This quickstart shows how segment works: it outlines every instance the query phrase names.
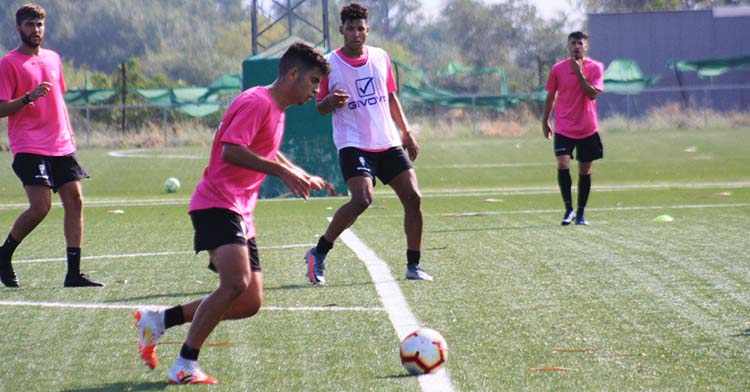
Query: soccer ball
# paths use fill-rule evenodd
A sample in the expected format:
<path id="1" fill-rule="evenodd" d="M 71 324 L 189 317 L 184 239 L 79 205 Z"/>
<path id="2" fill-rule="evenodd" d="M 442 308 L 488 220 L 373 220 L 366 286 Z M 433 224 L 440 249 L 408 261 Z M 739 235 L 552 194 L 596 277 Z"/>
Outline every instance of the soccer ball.
<path id="1" fill-rule="evenodd" d="M 178 179 L 174 177 L 171 177 L 166 180 L 165 185 L 165 189 L 167 193 L 173 193 L 178 191 L 181 185 L 179 179 Z"/>
<path id="2" fill-rule="evenodd" d="M 400 356 L 403 367 L 412 374 L 416 375 L 427 374 L 435 372 L 446 362 L 448 353 L 448 347 L 446 341 L 440 333 L 430 328 L 421 328 L 406 336 L 400 343 Z"/>

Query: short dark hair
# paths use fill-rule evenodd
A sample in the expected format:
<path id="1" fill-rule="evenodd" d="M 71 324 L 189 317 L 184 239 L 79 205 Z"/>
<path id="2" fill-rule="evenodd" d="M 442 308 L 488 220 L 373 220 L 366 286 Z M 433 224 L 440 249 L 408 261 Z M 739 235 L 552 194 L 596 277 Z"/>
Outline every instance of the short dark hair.
<path id="1" fill-rule="evenodd" d="M 45 19 L 46 13 L 44 9 L 40 6 L 32 3 L 28 3 L 21 6 L 16 12 L 16 22 L 19 27 L 22 24 L 24 20 L 32 19 Z"/>
<path id="2" fill-rule="evenodd" d="M 347 20 L 351 20 L 368 19 L 368 9 L 360 4 L 355 2 L 353 2 L 343 6 L 340 13 L 340 17 L 342 25 L 346 23 Z"/>
<path id="3" fill-rule="evenodd" d="M 279 64 L 279 74 L 283 74 L 295 67 L 299 67 L 304 72 L 308 71 L 315 68 L 319 69 L 324 76 L 330 74 L 330 67 L 324 56 L 316 49 L 302 42 L 296 42 L 289 46 L 289 47 L 281 57 Z"/>
<path id="4" fill-rule="evenodd" d="M 568 41 L 572 40 L 570 39 L 583 40 L 588 40 L 589 36 L 585 33 L 580 31 L 576 31 L 571 33 L 568 35 Z"/>

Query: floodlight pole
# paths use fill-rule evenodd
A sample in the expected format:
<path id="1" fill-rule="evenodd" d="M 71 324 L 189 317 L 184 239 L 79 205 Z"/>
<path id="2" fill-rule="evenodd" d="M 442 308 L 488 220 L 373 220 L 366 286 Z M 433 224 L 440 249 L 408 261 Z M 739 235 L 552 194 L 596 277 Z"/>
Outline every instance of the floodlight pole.
<path id="1" fill-rule="evenodd" d="M 330 50 L 331 46 L 329 29 L 328 0 L 321 0 L 322 12 L 322 22 L 323 26 L 319 27 L 311 21 L 305 19 L 294 13 L 294 9 L 311 0 L 286 0 L 284 5 L 278 0 L 274 0 L 273 4 L 283 9 L 283 12 L 275 19 L 270 21 L 269 25 L 259 30 L 258 21 L 259 8 L 258 5 L 259 0 L 252 0 L 251 7 L 251 11 L 252 55 L 256 55 L 262 50 L 281 40 L 274 42 L 267 46 L 259 43 L 259 38 L 274 25 L 286 19 L 287 38 L 294 35 L 293 25 L 296 17 L 303 23 L 321 32 L 323 37 L 322 42 L 316 42 L 316 44 L 323 44 L 326 50 Z"/>

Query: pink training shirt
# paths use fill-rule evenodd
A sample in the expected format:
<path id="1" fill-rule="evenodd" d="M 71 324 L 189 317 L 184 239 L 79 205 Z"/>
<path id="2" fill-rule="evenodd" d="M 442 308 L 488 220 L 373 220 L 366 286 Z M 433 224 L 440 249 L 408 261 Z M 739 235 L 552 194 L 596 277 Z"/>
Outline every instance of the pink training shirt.
<path id="1" fill-rule="evenodd" d="M 573 72 L 569 57 L 553 65 L 546 85 L 546 91 L 558 94 L 554 110 L 554 132 L 573 139 L 583 139 L 596 133 L 598 129 L 598 123 L 596 105 L 596 100 L 589 99 L 585 94 L 579 83 L 577 76 Z M 584 58 L 583 69 L 583 74 L 586 80 L 595 88 L 600 91 L 604 91 L 603 64 L 588 58 Z"/>
<path id="2" fill-rule="evenodd" d="M 379 48 L 366 46 L 362 57 L 354 58 L 344 56 L 341 49 L 327 55 L 332 72 L 321 81 L 320 88 L 317 100 L 321 101 L 331 92 L 337 90 L 345 90 L 350 97 L 345 106 L 333 110 L 332 117 L 334 143 L 338 150 L 348 147 L 354 147 L 368 151 L 383 151 L 402 144 L 400 134 L 391 117 L 389 101 L 389 94 L 398 90 L 393 76 L 390 58 L 385 51 Z"/>
<path id="3" fill-rule="evenodd" d="M 50 94 L 39 98 L 8 117 L 8 133 L 10 149 L 14 155 L 18 153 L 30 153 L 48 156 L 60 156 L 72 154 L 76 149 L 63 95 L 66 91 L 61 60 L 58 54 L 52 50 L 42 49 L 38 55 L 26 55 L 15 49 L 7 53 L 0 61 L 0 101 L 8 101 L 22 97 L 31 91 L 42 82 L 52 83 Z"/>
<path id="4" fill-rule="evenodd" d="M 275 159 L 282 140 L 284 129 L 285 113 L 275 102 L 266 87 L 258 86 L 244 91 L 231 103 L 222 119 L 213 142 L 208 165 L 191 198 L 189 211 L 193 211 L 212 208 L 225 208 L 243 216 L 248 239 L 255 237 L 256 232 L 253 221 L 253 214 L 261 184 L 267 174 L 235 166 L 223 161 L 221 157 L 223 145 L 227 143 L 246 147 L 256 154 L 268 159 Z"/>

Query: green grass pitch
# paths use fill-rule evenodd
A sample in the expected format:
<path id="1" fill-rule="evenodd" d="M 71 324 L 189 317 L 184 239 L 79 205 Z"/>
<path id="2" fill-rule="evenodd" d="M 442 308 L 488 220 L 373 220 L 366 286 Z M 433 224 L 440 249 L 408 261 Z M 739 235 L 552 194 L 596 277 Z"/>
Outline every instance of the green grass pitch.
<path id="1" fill-rule="evenodd" d="M 471 138 L 421 141 L 422 154 L 416 162 L 425 213 L 423 265 L 436 279 L 430 283 L 404 281 L 405 247 L 401 206 L 389 188 L 378 183 L 374 205 L 353 226 L 351 231 L 388 264 L 415 317 L 424 325 L 442 331 L 450 347 L 446 370 L 456 391 L 750 390 L 750 153 L 750 129 L 710 129 L 604 133 L 605 159 L 594 164 L 593 187 L 586 215 L 592 225 L 561 227 L 562 205 L 557 189 L 552 144 L 537 134 L 518 138 Z M 0 391 L 146 391 L 167 389 L 166 374 L 188 329 L 185 325 L 166 332 L 159 347 L 160 366 L 149 371 L 138 359 L 132 314 L 136 305 L 170 306 L 205 295 L 217 286 L 217 277 L 206 269 L 206 256 L 191 253 L 192 233 L 186 202 L 207 161 L 208 146 L 142 150 L 144 157 L 118 158 L 103 150 L 81 150 L 79 156 L 93 177 L 83 183 L 86 203 L 83 271 L 108 285 L 102 289 L 63 289 L 64 257 L 62 210 L 57 201 L 46 220 L 19 246 L 14 258 L 21 289 L 0 288 Z M 340 240 L 328 257 L 327 287 L 309 287 L 304 276 L 303 254 L 317 239 L 344 198 L 262 200 L 255 211 L 265 282 L 265 309 L 252 319 L 221 323 L 201 353 L 201 366 L 221 383 L 215 387 L 190 389 L 220 391 L 419 391 L 420 383 L 399 365 L 397 336 L 363 262 Z M 0 235 L 4 237 L 27 201 L 10 167 L 11 153 L 0 153 Z M 164 181 L 172 175 L 182 180 L 181 191 L 165 194 Z M 655 221 L 660 214 L 672 216 L 672 222 Z"/>

